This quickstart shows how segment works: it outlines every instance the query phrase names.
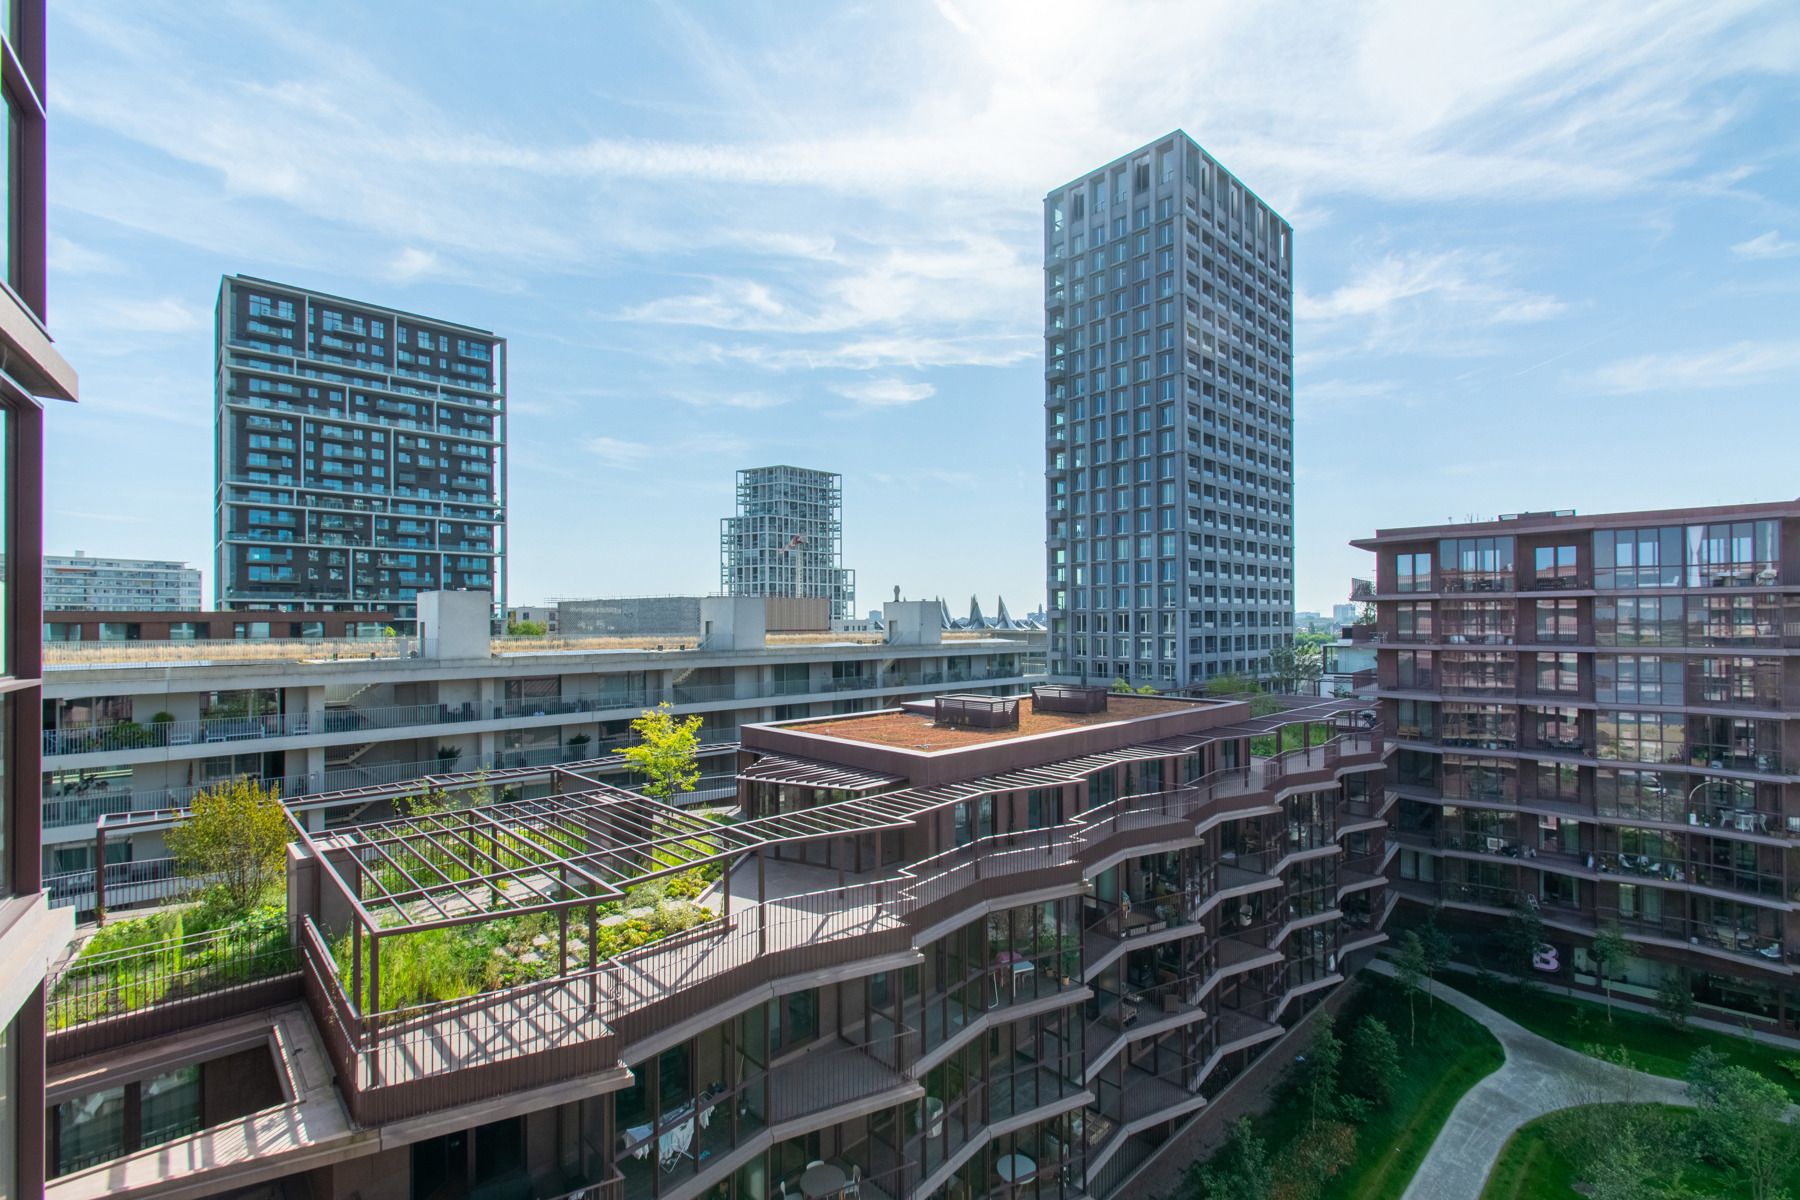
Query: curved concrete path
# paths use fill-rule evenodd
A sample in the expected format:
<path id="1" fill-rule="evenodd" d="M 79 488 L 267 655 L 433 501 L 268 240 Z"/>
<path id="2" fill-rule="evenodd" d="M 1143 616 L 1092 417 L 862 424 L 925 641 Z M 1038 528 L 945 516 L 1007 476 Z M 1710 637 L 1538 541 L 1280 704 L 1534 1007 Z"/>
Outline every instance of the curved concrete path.
<path id="1" fill-rule="evenodd" d="M 1505 1064 L 1471 1088 L 1454 1108 L 1402 1196 L 1402 1200 L 1477 1200 L 1506 1141 L 1523 1124 L 1555 1110 L 1596 1103 L 1620 1101 L 1690 1105 L 1683 1082 L 1617 1067 L 1556 1044 L 1536 1034 L 1462 992 L 1434 981 L 1427 986 L 1433 995 L 1470 1016 L 1493 1033 L 1505 1053 Z M 1378 959 L 1366 968 L 1392 976 L 1391 965 Z"/>

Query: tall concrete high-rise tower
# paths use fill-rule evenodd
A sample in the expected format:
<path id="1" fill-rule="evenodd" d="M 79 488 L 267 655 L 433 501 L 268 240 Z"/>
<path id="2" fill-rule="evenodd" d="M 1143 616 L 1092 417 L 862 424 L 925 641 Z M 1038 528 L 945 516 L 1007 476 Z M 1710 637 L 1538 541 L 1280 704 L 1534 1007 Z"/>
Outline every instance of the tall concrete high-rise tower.
<path id="1" fill-rule="evenodd" d="M 1046 384 L 1047 583 L 1051 674 L 1101 680 L 1121 677 L 1166 689 L 1199 685 L 1218 675 L 1266 673 L 1271 652 L 1292 640 L 1293 623 L 1292 228 L 1184 133 L 1176 131 L 1049 192 L 1044 205 Z"/>
<path id="2" fill-rule="evenodd" d="M 736 515 L 721 520 L 721 587 L 730 595 L 815 597 L 829 600 L 833 619 L 854 616 L 854 572 L 842 566 L 842 477 L 837 473 L 783 465 L 737 471 Z"/>
<path id="3" fill-rule="evenodd" d="M 216 316 L 215 588 L 219 608 L 335 612 L 382 611 L 411 615 L 419 592 L 466 589 L 492 592 L 497 607 L 505 607 L 506 343 L 491 332 L 259 279 L 232 275 L 222 281 Z"/>

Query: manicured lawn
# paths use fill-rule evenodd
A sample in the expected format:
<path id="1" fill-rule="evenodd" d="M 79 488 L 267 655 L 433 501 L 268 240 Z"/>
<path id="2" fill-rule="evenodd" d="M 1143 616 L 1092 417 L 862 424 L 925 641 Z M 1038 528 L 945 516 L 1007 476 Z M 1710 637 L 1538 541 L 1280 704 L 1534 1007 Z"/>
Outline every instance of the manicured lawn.
<path id="1" fill-rule="evenodd" d="M 1508 981 L 1487 983 L 1459 972 L 1445 972 L 1440 980 L 1470 995 L 1541 1036 L 1559 1044 L 1584 1052 L 1593 1046 L 1624 1047 L 1637 1069 L 1668 1078 L 1684 1078 L 1693 1053 L 1708 1046 L 1736 1065 L 1747 1066 L 1787 1089 L 1791 1097 L 1800 1100 L 1800 1080 L 1780 1065 L 1787 1059 L 1800 1059 L 1800 1050 L 1766 1045 L 1743 1037 L 1702 1029 L 1677 1030 L 1657 1016 L 1614 1008 L 1610 1023 L 1603 1003 L 1530 989 Z"/>
<path id="2" fill-rule="evenodd" d="M 1582 1194 L 1576 1190 L 1577 1170 L 1557 1136 L 1559 1128 L 1581 1110 L 1567 1110 L 1542 1117 L 1523 1126 L 1506 1144 L 1482 1192 L 1481 1200 L 1582 1200 Z M 1683 1151 L 1689 1140 L 1688 1127 L 1694 1116 L 1690 1110 L 1654 1105 L 1637 1106 L 1663 1123 L 1661 1136 L 1655 1143 L 1665 1148 L 1665 1162 L 1653 1164 L 1662 1180 L 1678 1169 L 1682 1182 L 1700 1196 L 1727 1197 L 1741 1194 L 1742 1180 Z M 1800 1194 L 1800 1160 L 1790 1166 L 1784 1185 L 1790 1195 Z"/>
<path id="3" fill-rule="evenodd" d="M 1364 1015 L 1372 1012 L 1387 1023 L 1397 1038 L 1405 1073 L 1390 1107 L 1376 1112 L 1357 1129 L 1357 1158 L 1325 1186 L 1319 1200 L 1386 1200 L 1401 1194 L 1457 1102 L 1469 1088 L 1503 1064 L 1503 1052 L 1497 1040 L 1476 1022 L 1441 1001 L 1431 1009 L 1422 1000 L 1417 1007 L 1417 1043 L 1407 1044 L 1406 998 L 1392 981 L 1366 972 L 1359 976 L 1358 991 L 1337 1016 L 1338 1036 L 1346 1038 Z M 1269 1148 L 1275 1161 L 1307 1125 L 1308 1111 L 1305 1099 L 1291 1090 L 1284 1092 L 1274 1108 L 1256 1123 Z"/>

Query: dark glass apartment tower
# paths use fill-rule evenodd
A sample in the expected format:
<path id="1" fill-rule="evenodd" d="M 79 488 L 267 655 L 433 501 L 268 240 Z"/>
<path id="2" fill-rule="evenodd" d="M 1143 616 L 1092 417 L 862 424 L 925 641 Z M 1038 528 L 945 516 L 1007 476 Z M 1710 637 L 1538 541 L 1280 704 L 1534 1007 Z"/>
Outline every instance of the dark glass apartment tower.
<path id="1" fill-rule="evenodd" d="M 1489 522 L 1386 530 L 1354 544 L 1377 554 L 1376 579 L 1357 588 L 1377 609 L 1376 624 L 1355 630 L 1376 643 L 1380 709 L 1395 749 L 1390 778 L 1399 851 L 1392 871 L 1401 897 L 1440 909 L 1445 926 L 1495 935 L 1518 906 L 1538 911 L 1549 950 L 1534 967 L 1564 984 L 1597 985 L 1592 946 L 1597 930 L 1614 926 L 1632 943 L 1631 958 L 1610 968 L 1615 986 L 1649 999 L 1673 977 L 1691 988 L 1704 1016 L 1764 1021 L 1790 1034 L 1800 1027 L 1800 921 L 1789 920 L 1800 897 L 1800 542 L 1800 504 L 1792 502 L 1613 514 L 1529 513 Z"/>
<path id="2" fill-rule="evenodd" d="M 230 276 L 222 281 L 216 315 L 215 585 L 219 609 L 339 612 L 388 611 L 411 616 L 418 592 L 442 589 L 492 591 L 497 606 L 505 605 L 505 341 L 491 332 L 250 277 Z"/>
<path id="3" fill-rule="evenodd" d="M 73 401 L 77 390 L 76 374 L 55 350 L 46 330 L 45 147 L 45 12 L 42 0 L 15 0 L 0 10 L 0 41 L 3 45 L 8 170 L 4 175 L 5 222 L 0 225 L 0 446 L 0 687 L 0 1023 L 0 1200 L 39 1200 L 44 1182 L 44 981 L 50 961 L 65 947 L 73 929 L 69 912 L 51 909 L 42 887 L 40 852 L 42 477 L 43 399 Z"/>
<path id="4" fill-rule="evenodd" d="M 1196 685 L 1220 674 L 1265 672 L 1270 652 L 1291 639 L 1293 623 L 1292 235 L 1290 226 L 1179 130 L 1051 191 L 1045 199 L 1047 566 L 1051 673 L 1086 679 L 1124 678 L 1166 689 Z"/>

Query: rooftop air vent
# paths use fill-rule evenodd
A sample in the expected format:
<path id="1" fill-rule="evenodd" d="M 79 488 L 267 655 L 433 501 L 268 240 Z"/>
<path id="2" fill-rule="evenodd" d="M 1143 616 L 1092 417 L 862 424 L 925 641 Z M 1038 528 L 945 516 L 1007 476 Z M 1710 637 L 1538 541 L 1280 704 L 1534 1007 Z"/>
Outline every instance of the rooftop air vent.
<path id="1" fill-rule="evenodd" d="M 1032 687 L 1031 694 L 1033 712 L 1083 714 L 1108 711 L 1108 690 L 1102 687 L 1050 684 Z"/>
<path id="2" fill-rule="evenodd" d="M 936 698 L 934 704 L 934 722 L 942 726 L 993 729 L 1018 728 L 1020 699 L 1002 697 L 975 695 L 944 695 Z"/>

